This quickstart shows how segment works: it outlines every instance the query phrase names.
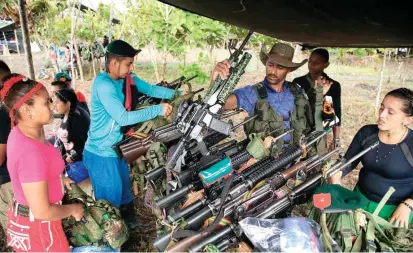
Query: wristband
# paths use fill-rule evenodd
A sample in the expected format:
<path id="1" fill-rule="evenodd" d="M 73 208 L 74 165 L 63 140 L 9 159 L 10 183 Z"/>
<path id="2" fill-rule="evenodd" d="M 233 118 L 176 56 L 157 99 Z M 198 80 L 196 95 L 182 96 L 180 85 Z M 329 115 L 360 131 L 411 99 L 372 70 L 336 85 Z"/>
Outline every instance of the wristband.
<path id="1" fill-rule="evenodd" d="M 405 201 L 401 202 L 408 207 L 412 212 L 413 210 L 413 206 L 412 206 L 406 202 Z"/>

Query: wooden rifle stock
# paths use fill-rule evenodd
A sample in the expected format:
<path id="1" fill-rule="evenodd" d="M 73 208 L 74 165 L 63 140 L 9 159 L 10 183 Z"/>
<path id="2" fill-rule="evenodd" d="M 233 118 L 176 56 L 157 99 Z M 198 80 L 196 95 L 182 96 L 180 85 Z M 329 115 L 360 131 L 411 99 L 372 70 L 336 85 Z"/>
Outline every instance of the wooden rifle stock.
<path id="1" fill-rule="evenodd" d="M 147 154 L 146 153 L 149 149 L 151 144 L 151 140 L 136 140 L 138 141 L 132 143 L 132 145 L 131 146 L 129 142 L 129 145 L 125 147 L 120 146 L 121 153 L 122 153 L 124 158 L 128 164 L 129 164 L 135 161 L 143 155 Z"/>
<path id="2" fill-rule="evenodd" d="M 196 235 L 188 237 L 174 244 L 165 250 L 165 252 L 188 252 L 188 248 L 206 237 L 207 236 L 210 234 L 207 232 L 203 232 Z"/>

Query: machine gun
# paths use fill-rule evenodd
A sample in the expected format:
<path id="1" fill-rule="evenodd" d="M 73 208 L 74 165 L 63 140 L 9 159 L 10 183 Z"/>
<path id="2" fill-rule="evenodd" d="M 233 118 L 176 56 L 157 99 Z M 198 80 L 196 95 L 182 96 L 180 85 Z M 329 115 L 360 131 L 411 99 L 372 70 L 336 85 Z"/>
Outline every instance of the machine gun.
<path id="1" fill-rule="evenodd" d="M 218 119 L 217 114 L 219 115 L 227 99 L 232 92 L 246 68 L 252 56 L 248 53 L 242 51 L 254 31 L 251 30 L 238 49 L 231 53 L 230 60 L 231 67 L 228 79 L 222 80 L 218 76 L 210 87 L 202 102 L 183 105 L 183 111 L 182 118 L 176 124 L 176 128 L 181 132 L 182 136 L 166 165 L 166 169 L 173 169 L 179 173 L 179 168 L 174 169 L 175 165 L 182 162 L 183 157 L 182 157 L 185 147 L 190 141 L 195 139 L 198 142 L 201 152 L 206 152 L 202 139 L 203 139 L 202 132 L 205 128 L 211 129 L 224 134 L 229 135 L 231 125 Z"/>
<path id="2" fill-rule="evenodd" d="M 180 185 L 181 188 L 167 195 L 156 202 L 160 208 L 166 208 L 174 203 L 178 200 L 184 198 L 191 191 L 197 191 L 206 188 L 211 187 L 211 185 L 205 185 L 199 175 L 204 172 L 216 175 L 214 181 L 219 183 L 231 174 L 234 173 L 240 173 L 243 171 L 236 171 L 252 157 L 252 155 L 244 148 L 238 152 L 228 156 L 224 154 L 216 156 L 212 159 L 205 158 L 203 162 L 191 169 L 183 171 L 175 176 L 176 180 Z M 274 142 L 293 131 L 291 130 L 276 137 L 272 140 Z M 221 173 L 215 173 L 216 169 Z M 227 167 L 224 171 L 222 167 Z M 272 133 L 268 133 L 270 136 Z"/>
<path id="3" fill-rule="evenodd" d="M 194 203 L 188 208 L 193 208 L 193 206 L 202 207 L 202 209 L 185 220 L 180 229 L 185 229 L 198 230 L 202 225 L 206 219 L 217 213 L 217 217 L 222 216 L 224 209 L 224 205 L 235 200 L 253 188 L 260 181 L 269 177 L 282 170 L 286 166 L 298 158 L 305 152 L 306 148 L 310 146 L 322 138 L 326 133 L 323 131 L 317 131 L 306 137 L 306 141 L 302 140 L 302 145 L 291 145 L 280 152 L 277 157 L 269 157 L 258 162 L 249 169 L 244 171 L 240 174 L 234 174 L 226 181 L 215 185 L 209 189 L 205 189 L 206 193 L 206 200 L 201 200 Z M 163 251 L 167 246 L 171 239 L 171 232 L 156 239 L 153 246 L 159 251 Z M 230 185 L 236 185 L 233 187 Z M 218 206 L 220 208 L 214 208 Z"/>
<path id="4" fill-rule="evenodd" d="M 316 188 L 321 182 L 323 177 L 328 178 L 351 165 L 355 161 L 371 150 L 378 146 L 378 142 L 365 149 L 347 161 L 343 158 L 339 159 L 336 163 L 325 171 L 322 171 L 314 175 L 304 182 L 294 188 L 288 193 L 281 198 L 274 199 L 273 203 L 266 203 L 258 209 L 256 209 L 254 213 L 250 213 L 245 217 L 255 217 L 265 219 L 269 218 L 287 209 L 295 204 L 296 200 Z M 199 252 L 207 245 L 211 243 L 216 244 L 229 238 L 239 237 L 243 234 L 237 222 L 236 224 L 223 227 L 212 233 L 203 233 L 202 236 L 198 235 L 194 236 L 191 246 L 188 248 L 189 252 Z M 187 247 L 190 243 L 191 237 L 187 237 L 185 242 Z M 179 242 L 173 246 L 178 247 Z"/>

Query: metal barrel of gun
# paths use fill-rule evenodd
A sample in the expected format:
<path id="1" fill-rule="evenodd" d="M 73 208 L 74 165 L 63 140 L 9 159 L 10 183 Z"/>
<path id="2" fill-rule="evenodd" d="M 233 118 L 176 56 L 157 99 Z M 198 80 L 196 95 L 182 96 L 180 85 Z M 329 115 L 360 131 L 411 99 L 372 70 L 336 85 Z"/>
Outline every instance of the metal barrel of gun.
<path id="1" fill-rule="evenodd" d="M 186 217 L 196 213 L 197 212 L 201 210 L 204 206 L 203 202 L 202 201 L 198 201 L 188 206 L 188 207 L 176 212 L 172 215 L 170 215 L 168 216 L 168 220 L 172 223 L 176 222 L 177 221 L 183 217 Z"/>
<path id="2" fill-rule="evenodd" d="M 255 216 L 258 218 L 265 219 L 272 217 L 272 216 L 281 212 L 290 206 L 294 200 L 294 196 L 296 196 L 303 192 L 307 191 L 308 189 L 313 187 L 319 183 L 324 173 L 321 172 L 307 180 L 293 189 L 292 192 L 282 198 L 277 200 L 272 204 L 269 205 L 265 210 Z M 230 226 L 227 226 L 212 234 L 208 236 L 202 240 L 188 248 L 190 252 L 197 252 L 203 249 L 207 245 L 211 243 L 214 244 L 221 240 L 235 234 L 233 231 L 234 228 Z M 358 159 L 366 153 L 375 148 L 379 144 L 376 143 L 351 158 L 347 161 L 341 160 L 327 170 L 327 177 L 329 177 L 351 165 L 354 161 Z"/>

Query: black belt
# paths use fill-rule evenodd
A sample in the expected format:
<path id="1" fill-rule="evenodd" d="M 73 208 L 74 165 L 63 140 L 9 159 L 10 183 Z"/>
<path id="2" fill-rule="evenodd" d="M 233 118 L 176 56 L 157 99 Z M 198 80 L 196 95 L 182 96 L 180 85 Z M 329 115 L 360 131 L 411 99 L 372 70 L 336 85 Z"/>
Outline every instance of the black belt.
<path id="1" fill-rule="evenodd" d="M 28 217 L 30 217 L 30 212 L 29 207 L 19 204 L 15 201 L 13 203 L 13 210 L 15 213 L 16 209 L 15 209 L 17 205 L 17 214 L 21 216 Z"/>

